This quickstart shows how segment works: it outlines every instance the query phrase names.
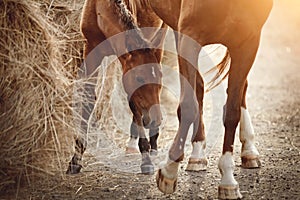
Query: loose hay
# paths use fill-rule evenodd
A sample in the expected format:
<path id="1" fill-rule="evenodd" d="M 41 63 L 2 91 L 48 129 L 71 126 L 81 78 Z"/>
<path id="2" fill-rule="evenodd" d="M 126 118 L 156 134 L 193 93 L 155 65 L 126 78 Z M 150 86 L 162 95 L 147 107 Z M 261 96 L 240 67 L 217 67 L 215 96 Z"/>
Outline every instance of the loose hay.
<path id="1" fill-rule="evenodd" d="M 75 134 L 80 134 L 75 124 L 81 116 L 73 106 L 82 103 L 82 94 L 74 93 L 74 90 L 80 91 L 80 87 L 89 80 L 76 80 L 76 72 L 82 62 L 82 50 L 84 41 L 79 30 L 80 15 L 83 1 L 75 0 L 57 0 L 53 1 L 43 0 L 2 0 L 0 6 L 0 99 L 0 195 L 8 185 L 17 189 L 25 176 L 27 183 L 33 183 L 35 176 L 44 180 L 45 174 L 56 175 L 59 171 L 62 176 L 73 153 L 73 138 Z M 96 85 L 98 95 L 94 117 L 100 127 L 101 136 L 99 130 L 89 135 L 89 148 L 98 147 L 101 137 L 106 137 L 113 140 L 115 147 L 123 148 L 128 137 L 131 119 L 131 115 L 126 98 L 120 80 L 122 75 L 120 63 L 116 60 L 108 67 L 109 59 L 117 59 L 110 56 L 99 70 L 99 77 L 92 82 Z"/>
<path id="2" fill-rule="evenodd" d="M 0 191 L 8 184 L 18 184 L 20 174 L 29 174 L 33 171 L 53 174 L 52 170 L 64 170 L 70 155 L 72 135 L 75 131 L 72 125 L 71 99 L 72 93 L 72 79 L 76 66 L 80 61 L 80 51 L 78 47 L 82 41 L 78 39 L 80 34 L 78 29 L 64 32 L 66 30 L 63 24 L 51 24 L 48 19 L 51 14 L 43 12 L 41 2 L 25 0 L 2 0 L 0 4 L 0 77 L 0 178 Z M 78 22 L 73 24 L 78 27 Z M 72 25 L 66 24 L 67 28 Z"/>
<path id="3" fill-rule="evenodd" d="M 43 13 L 42 13 L 52 25 L 52 29 L 50 30 L 50 34 L 54 35 L 57 39 L 58 44 L 57 48 L 59 49 L 64 61 L 63 67 L 74 74 L 80 66 L 82 62 L 83 44 L 84 40 L 80 32 L 79 27 L 81 14 L 84 1 L 80 0 L 57 0 L 53 1 L 45 0 L 38 0 L 41 9 Z"/>

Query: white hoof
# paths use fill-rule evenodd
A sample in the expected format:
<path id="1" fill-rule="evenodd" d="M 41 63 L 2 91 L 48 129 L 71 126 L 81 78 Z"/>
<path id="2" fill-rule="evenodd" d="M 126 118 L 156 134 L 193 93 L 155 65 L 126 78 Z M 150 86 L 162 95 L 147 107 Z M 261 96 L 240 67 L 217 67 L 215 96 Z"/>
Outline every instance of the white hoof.
<path id="1" fill-rule="evenodd" d="M 188 162 L 188 164 L 186 168 L 186 171 L 205 171 L 207 168 L 208 162 L 206 158 L 199 159 L 191 158 L 190 158 Z"/>
<path id="2" fill-rule="evenodd" d="M 219 165 L 218 166 L 222 177 L 221 178 L 221 182 L 218 188 L 218 195 L 219 199 L 238 199 L 242 198 L 242 194 L 241 196 L 239 189 L 239 186 L 233 175 L 234 169 L 234 163 L 233 159 L 232 154 L 231 152 L 226 152 L 226 153 L 222 155 L 219 161 Z"/>
<path id="3" fill-rule="evenodd" d="M 242 196 L 239 190 L 239 185 L 231 186 L 233 185 L 220 185 L 218 188 L 218 198 L 221 199 L 241 199 L 242 197 Z"/>

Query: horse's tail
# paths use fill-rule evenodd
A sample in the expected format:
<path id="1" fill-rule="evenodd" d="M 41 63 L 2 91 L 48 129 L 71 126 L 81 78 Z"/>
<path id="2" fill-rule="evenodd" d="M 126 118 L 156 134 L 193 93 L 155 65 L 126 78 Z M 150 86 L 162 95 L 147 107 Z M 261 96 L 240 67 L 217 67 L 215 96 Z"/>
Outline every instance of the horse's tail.
<path id="1" fill-rule="evenodd" d="M 206 74 L 208 74 L 216 71 L 217 69 L 216 75 L 208 82 L 208 86 L 206 92 L 208 92 L 210 91 L 222 83 L 223 80 L 226 79 L 229 73 L 229 71 L 227 68 L 227 66 L 229 66 L 231 59 L 230 54 L 228 50 L 229 49 L 227 49 L 224 57 L 220 63 L 205 73 Z"/>

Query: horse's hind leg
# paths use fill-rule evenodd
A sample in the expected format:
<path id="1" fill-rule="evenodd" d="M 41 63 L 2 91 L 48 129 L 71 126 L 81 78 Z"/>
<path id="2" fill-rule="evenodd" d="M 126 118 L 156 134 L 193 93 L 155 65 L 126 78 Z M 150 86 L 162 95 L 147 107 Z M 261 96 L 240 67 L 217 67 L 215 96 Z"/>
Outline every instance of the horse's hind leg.
<path id="1" fill-rule="evenodd" d="M 244 89 L 242 103 L 241 109 L 240 128 L 240 140 L 242 144 L 241 156 L 242 162 L 242 167 L 245 168 L 256 168 L 260 167 L 259 154 L 259 153 L 254 143 L 254 135 L 255 137 L 254 131 L 249 113 L 246 106 L 246 97 L 247 85 L 248 87 L 247 80 L 244 87 Z"/>
<path id="2" fill-rule="evenodd" d="M 229 71 L 228 84 L 228 88 L 227 92 L 228 94 L 226 105 L 224 125 L 225 127 L 225 134 L 223 148 L 223 152 L 218 165 L 221 175 L 221 182 L 219 185 L 219 195 L 218 193 L 220 199 L 237 199 L 242 197 L 239 190 L 239 185 L 235 179 L 233 174 L 234 170 L 233 149 L 235 134 L 237 126 L 240 120 L 241 114 L 241 109 L 244 92 L 247 76 L 250 70 L 255 58 L 259 43 L 259 34 L 254 36 L 253 36 L 243 42 L 243 44 L 238 47 L 232 48 L 229 47 L 229 51 L 232 59 L 231 64 Z"/>
<path id="3" fill-rule="evenodd" d="M 208 164 L 208 160 L 207 160 L 205 151 L 206 145 L 204 128 L 203 117 L 203 107 L 204 87 L 204 83 L 202 78 L 198 71 L 194 72 L 197 74 L 196 81 L 196 93 L 198 102 L 199 110 L 199 115 L 196 119 L 194 123 L 193 135 L 192 140 L 193 149 L 190 157 L 188 163 L 186 170 L 191 171 L 197 171 L 206 170 L 206 168 Z"/>

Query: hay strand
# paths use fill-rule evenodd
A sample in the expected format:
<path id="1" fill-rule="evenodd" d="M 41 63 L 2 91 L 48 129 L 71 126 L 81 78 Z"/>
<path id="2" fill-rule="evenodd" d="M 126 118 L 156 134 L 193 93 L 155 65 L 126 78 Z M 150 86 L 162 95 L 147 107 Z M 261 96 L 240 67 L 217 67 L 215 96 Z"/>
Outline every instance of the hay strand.
<path id="1" fill-rule="evenodd" d="M 18 184 L 21 174 L 37 171 L 53 174 L 50 170 L 61 170 L 65 168 L 64 164 L 69 157 L 72 149 L 72 139 L 76 131 L 73 127 L 72 96 L 73 78 L 76 73 L 77 67 L 81 61 L 82 40 L 79 30 L 80 6 L 72 10 L 66 7 L 56 7 L 56 1 L 52 1 L 49 6 L 46 1 L 16 0 L 2 0 L 0 4 L 0 91 L 0 155 L 1 159 L 0 166 L 0 190 L 9 184 Z"/>

